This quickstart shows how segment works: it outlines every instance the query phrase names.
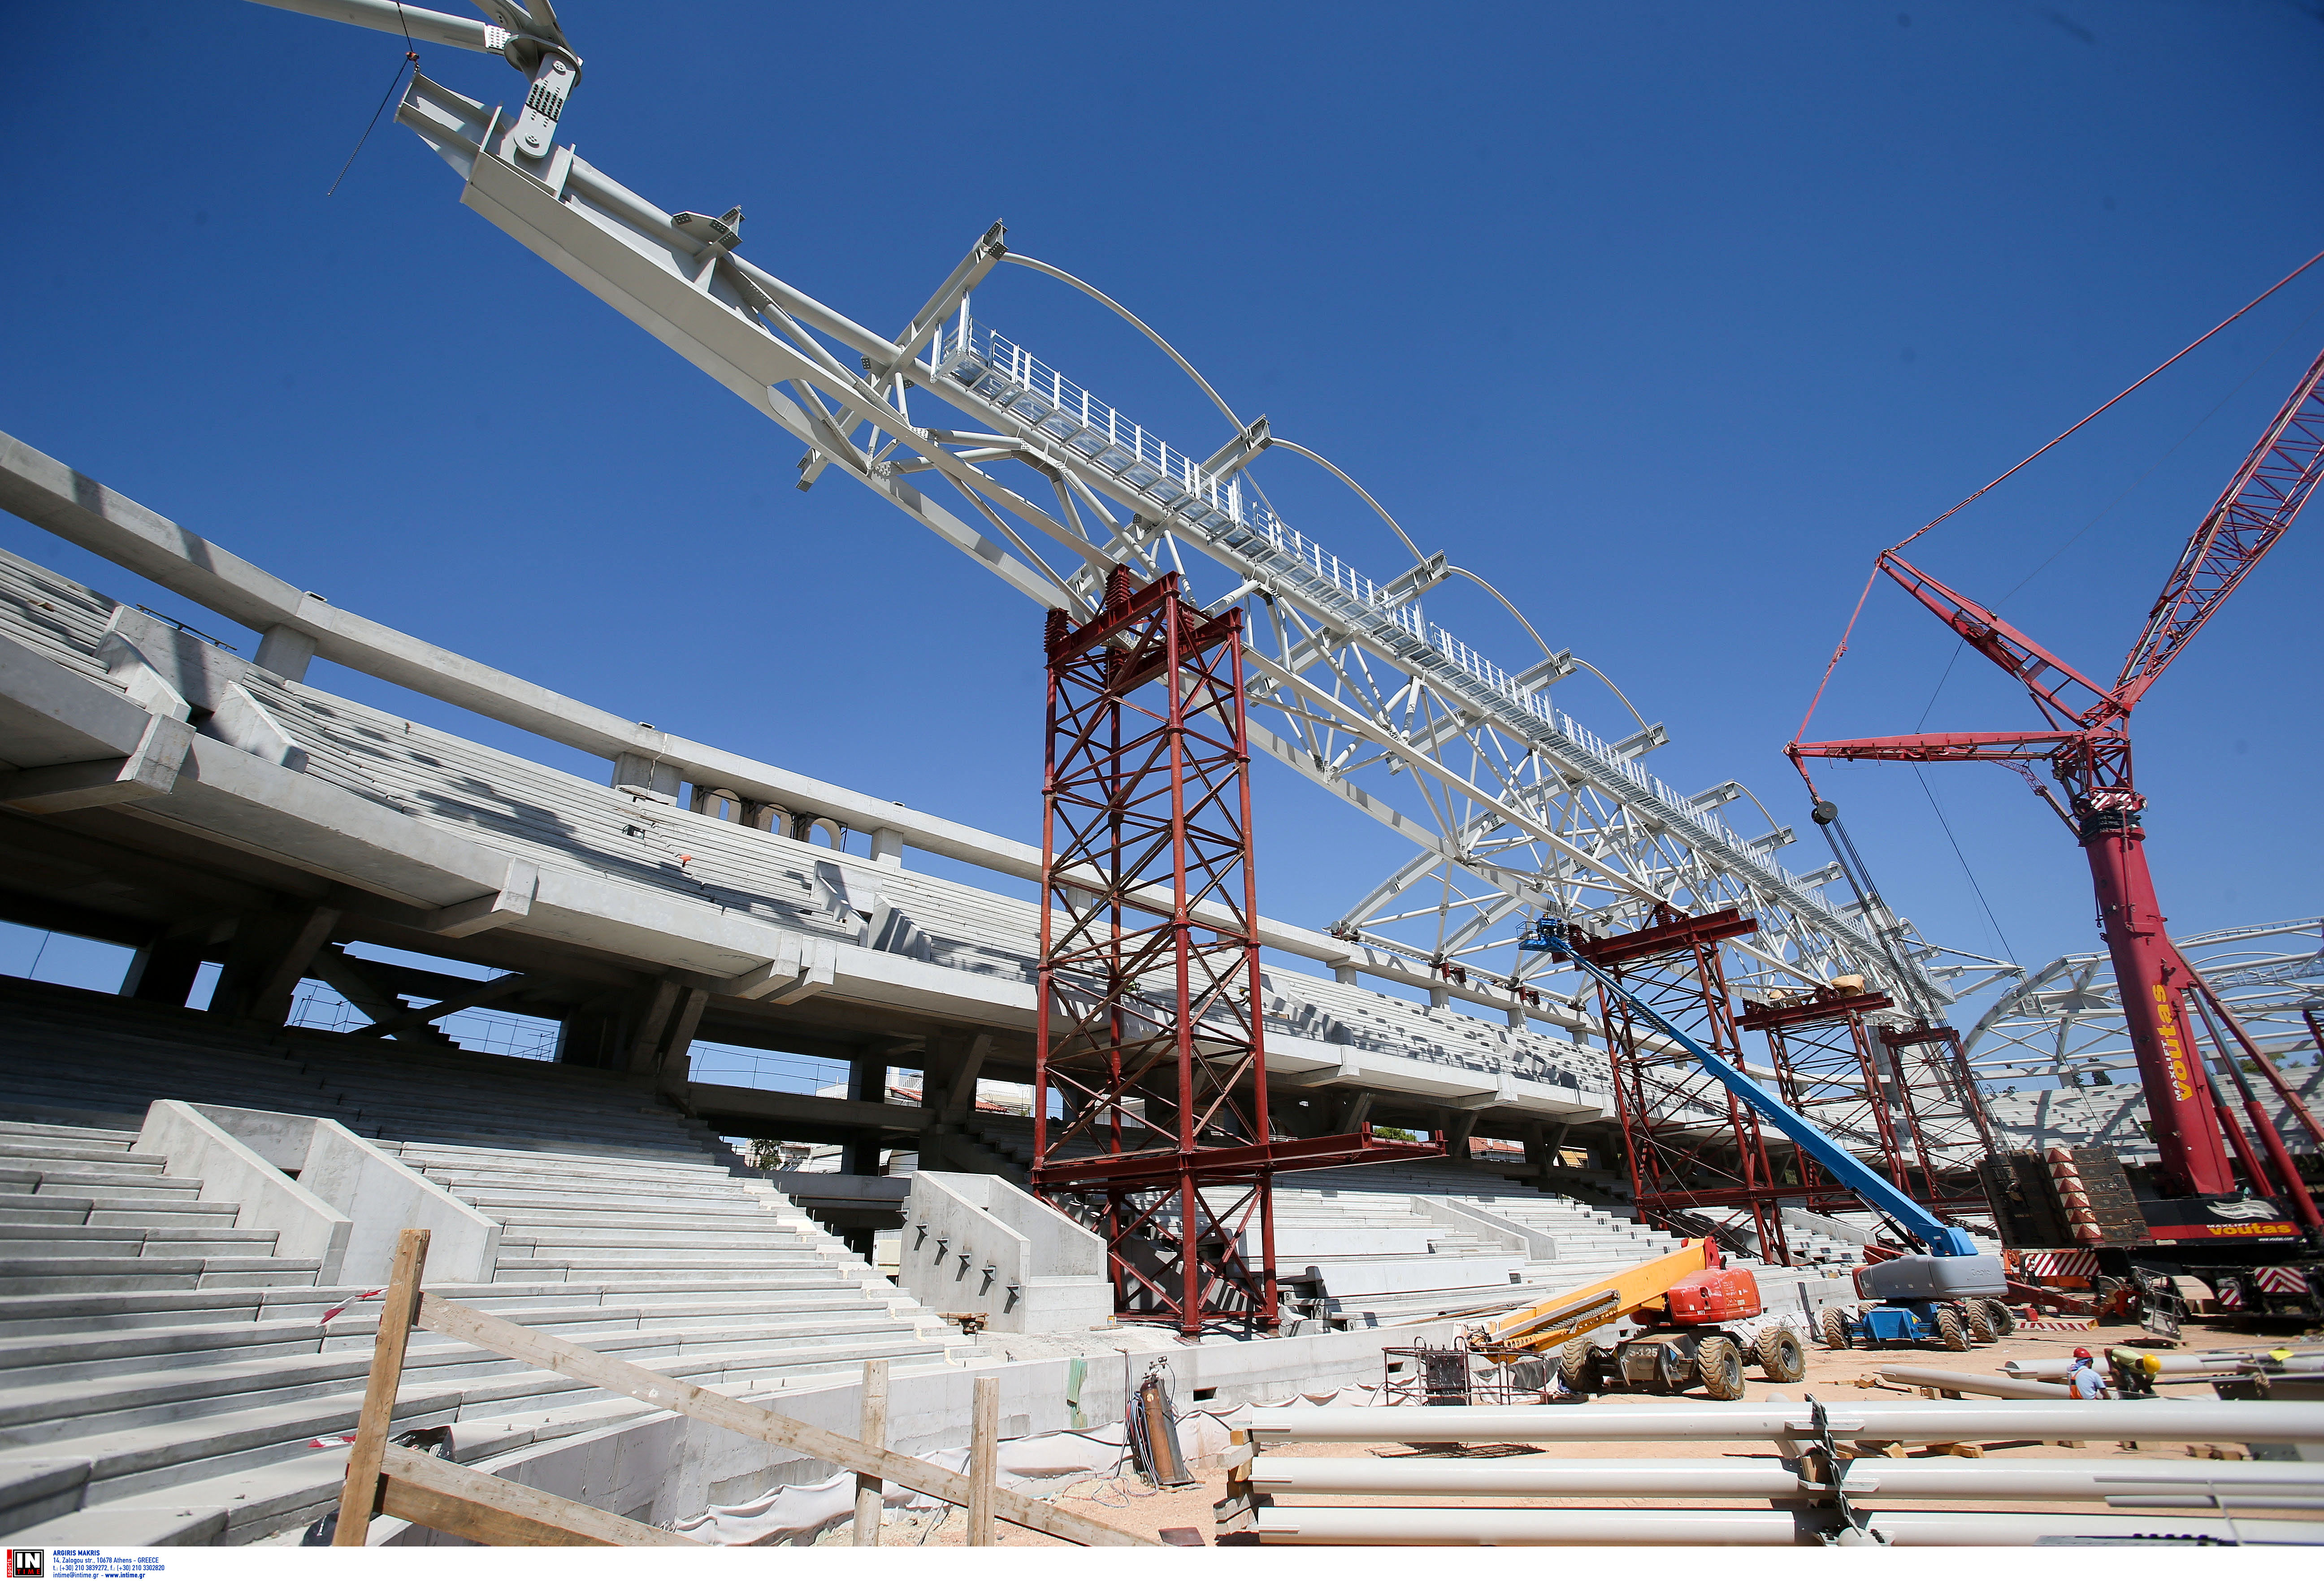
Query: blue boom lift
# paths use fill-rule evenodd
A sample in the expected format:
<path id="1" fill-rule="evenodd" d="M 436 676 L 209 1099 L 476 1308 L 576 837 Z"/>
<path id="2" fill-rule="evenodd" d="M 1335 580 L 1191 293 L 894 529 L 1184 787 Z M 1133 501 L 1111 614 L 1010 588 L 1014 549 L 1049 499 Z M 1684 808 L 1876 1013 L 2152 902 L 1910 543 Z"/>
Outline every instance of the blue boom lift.
<path id="1" fill-rule="evenodd" d="M 1856 1286 L 1866 1303 L 1850 1310 L 1827 1308 L 1821 1319 L 1821 1338 L 1833 1348 L 1938 1340 L 1950 1349 L 1967 1349 L 1972 1337 L 2008 1331 L 2008 1311 L 1998 1301 L 2008 1290 L 1998 1256 L 1979 1252 L 1967 1233 L 1940 1218 L 1733 1064 L 1706 1049 L 1608 972 L 1574 950 L 1565 920 L 1544 915 L 1520 942 L 1520 948 L 1568 961 L 1672 1039 L 1729 1091 L 1775 1126 L 1907 1242 L 1922 1249 L 1865 1265 L 1856 1273 Z"/>

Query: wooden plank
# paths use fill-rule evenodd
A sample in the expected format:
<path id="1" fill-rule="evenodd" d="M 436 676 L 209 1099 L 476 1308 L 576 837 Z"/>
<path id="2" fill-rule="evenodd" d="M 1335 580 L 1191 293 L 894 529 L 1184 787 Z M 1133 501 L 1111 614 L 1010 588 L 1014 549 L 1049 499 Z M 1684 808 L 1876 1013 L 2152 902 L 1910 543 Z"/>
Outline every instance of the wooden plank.
<path id="1" fill-rule="evenodd" d="M 386 1476 L 384 1513 L 488 1546 L 707 1546 L 675 1533 L 431 1456 L 389 1445 L 381 1466 Z"/>
<path id="2" fill-rule="evenodd" d="M 973 1380 L 969 1497 L 965 1546 L 994 1546 L 993 1494 L 997 1489 L 999 1379 L 981 1375 Z"/>
<path id="3" fill-rule="evenodd" d="M 876 1448 L 886 1448 L 890 1361 L 881 1358 L 865 1361 L 862 1390 L 861 1437 L 864 1443 Z M 879 1477 L 858 1474 L 853 1525 L 853 1546 L 879 1546 L 884 1503 L 884 1483 Z"/>
<path id="4" fill-rule="evenodd" d="M 332 1546 L 364 1546 L 374 1507 L 379 1503 L 382 1457 L 386 1448 L 410 1328 L 418 1311 L 430 1232 L 421 1227 L 401 1231 L 382 1305 L 368 1381 L 345 1478 Z"/>
<path id="5" fill-rule="evenodd" d="M 840 1466 L 964 1507 L 969 1503 L 969 1477 L 662 1375 L 431 1294 L 422 1298 L 418 1322 L 422 1328 L 547 1370 Z M 1111 1527 L 1003 1487 L 994 1490 L 993 1512 L 1001 1519 L 1083 1546 L 1159 1546 L 1154 1540 Z"/>

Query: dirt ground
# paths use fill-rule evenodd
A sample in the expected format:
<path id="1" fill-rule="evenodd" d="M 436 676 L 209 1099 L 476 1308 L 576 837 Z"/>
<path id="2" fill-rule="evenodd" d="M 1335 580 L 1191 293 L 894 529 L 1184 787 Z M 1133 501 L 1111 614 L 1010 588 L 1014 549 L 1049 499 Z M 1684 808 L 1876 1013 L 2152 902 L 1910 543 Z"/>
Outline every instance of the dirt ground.
<path id="1" fill-rule="evenodd" d="M 1807 1378 L 1796 1383 L 1771 1384 L 1749 1369 L 1747 1399 L 1762 1402 L 1775 1393 L 1796 1402 L 1811 1392 L 1822 1401 L 1919 1400 L 1919 1390 L 1878 1384 L 1881 1365 L 1918 1365 L 1960 1372 L 1997 1374 L 2006 1360 L 2066 1356 L 2076 1345 L 2137 1347 L 2143 1337 L 2134 1325 L 2089 1331 L 2025 1331 L 1963 1354 L 1930 1347 L 1831 1352 L 1812 1343 L 1807 1348 Z M 1175 1528 L 1176 1542 L 1214 1542 L 1213 1505 L 1224 1497 L 1225 1472 L 1211 1471 L 1199 1489 L 1157 1491 L 1131 1477 L 1063 1484 L 1061 1492 L 1038 1488 L 1066 1509 L 1151 1538 Z M 1692 1457 L 1773 1460 L 1774 1446 L 1740 1442 L 1729 1445 L 1560 1442 L 1545 1446 L 1475 1445 L 1448 1451 L 1416 1450 L 1402 1443 L 1287 1445 L 1265 1451 L 1270 1457 L 1543 1456 L 1562 1458 Z M 1987 1458 L 2180 1459 L 2217 1450 L 2221 1457 L 2243 1458 L 2243 1447 L 2148 1443 L 2134 1446 L 2094 1440 L 2074 1447 L 2019 1441 L 1980 1445 Z M 883 1543 L 956 1548 L 964 1541 L 965 1521 L 953 1510 L 944 1519 L 897 1517 L 882 1531 Z M 1429 1504 L 1505 1507 L 1676 1507 L 1671 1500 L 1591 1498 L 1568 1500 L 1486 1498 L 1424 1501 Z M 2285 1342 L 2237 1330 L 2188 1324 L 2179 1351 L 2260 1347 Z M 999 1546 L 1066 1546 L 1039 1533 L 998 1523 Z M 2087 1510 L 2088 1504 L 2027 1502 L 1990 1506 L 2028 1512 Z M 1689 1499 L 1687 1507 L 1766 1508 L 1765 1501 Z M 2161 1386 L 2162 1393 L 2209 1398 L 2213 1393 L 2208 1382 Z M 1380 1499 L 1369 1495 L 1301 1499 L 1314 1504 L 1378 1504 Z M 844 1543 L 853 1538 L 844 1528 L 823 1540 Z M 1909 1447 L 1915 1458 L 1941 1452 Z"/>

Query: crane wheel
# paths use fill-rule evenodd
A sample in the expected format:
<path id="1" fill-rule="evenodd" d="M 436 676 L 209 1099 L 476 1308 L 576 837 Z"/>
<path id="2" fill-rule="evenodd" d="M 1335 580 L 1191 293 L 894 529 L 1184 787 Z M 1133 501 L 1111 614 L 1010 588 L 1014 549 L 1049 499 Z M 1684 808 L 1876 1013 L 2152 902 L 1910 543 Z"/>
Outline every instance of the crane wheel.
<path id="1" fill-rule="evenodd" d="M 1559 1360 L 1560 1374 L 1565 1388 L 1576 1393 L 1590 1394 L 1599 1393 L 1599 1383 L 1591 1342 L 1584 1337 L 1567 1341 L 1562 1348 Z"/>
<path id="2" fill-rule="evenodd" d="M 1950 1351 L 1967 1351 L 1970 1347 L 1969 1331 L 1960 1312 L 1954 1306 L 1939 1307 L 1937 1313 L 1937 1325 L 1940 1337 L 1944 1348 Z"/>
<path id="3" fill-rule="evenodd" d="M 1978 1345 L 1990 1344 L 1997 1338 L 1987 1301 L 1981 1298 L 1973 1298 L 1962 1303 L 1966 1315 L 1968 1331 L 1972 1343 Z"/>
<path id="4" fill-rule="evenodd" d="M 1849 1341 L 1846 1319 L 1838 1306 L 1823 1309 L 1819 1319 L 1820 1336 L 1826 1347 L 1834 1350 L 1843 1350 L 1849 1348 Z"/>
<path id="5" fill-rule="evenodd" d="M 1803 1380 L 1806 1369 L 1804 1351 L 1799 1337 L 1788 1328 L 1771 1328 L 1759 1337 L 1756 1348 L 1757 1360 L 1764 1375 L 1770 1382 L 1789 1383 Z"/>
<path id="6" fill-rule="evenodd" d="M 1715 1400 L 1727 1401 L 1743 1399 L 1745 1393 L 1744 1363 L 1741 1349 L 1732 1339 L 1721 1335 L 1705 1338 L 1697 1349 L 1696 1372 L 1706 1393 Z"/>
<path id="7" fill-rule="evenodd" d="M 2017 1324 L 2015 1315 L 2004 1301 L 1992 1298 L 1978 1298 L 1971 1304 L 1981 1306 L 1987 1313 L 1989 1324 L 1997 1338 L 2009 1337 Z"/>

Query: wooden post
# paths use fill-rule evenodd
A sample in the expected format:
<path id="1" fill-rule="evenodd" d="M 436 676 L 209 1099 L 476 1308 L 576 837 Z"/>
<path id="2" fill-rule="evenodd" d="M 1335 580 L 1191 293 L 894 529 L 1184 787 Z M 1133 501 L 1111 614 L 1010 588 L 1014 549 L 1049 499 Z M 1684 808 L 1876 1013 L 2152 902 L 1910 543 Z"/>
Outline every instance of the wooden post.
<path id="1" fill-rule="evenodd" d="M 874 1448 L 886 1448 L 890 1361 L 883 1359 L 866 1360 L 862 1387 L 861 1441 Z M 854 1546 L 878 1546 L 883 1512 L 884 1483 L 878 1476 L 857 1474 L 853 1539 Z"/>
<path id="2" fill-rule="evenodd" d="M 392 1424 L 410 1328 L 418 1312 L 430 1232 L 421 1227 L 401 1231 L 379 1316 L 374 1351 L 354 1444 L 351 1448 L 332 1546 L 365 1546 L 370 1520 L 380 1498 L 381 1466 Z"/>
<path id="3" fill-rule="evenodd" d="M 989 1375 L 974 1378 L 966 1546 L 994 1546 L 993 1494 L 997 1484 L 999 1380 Z"/>

